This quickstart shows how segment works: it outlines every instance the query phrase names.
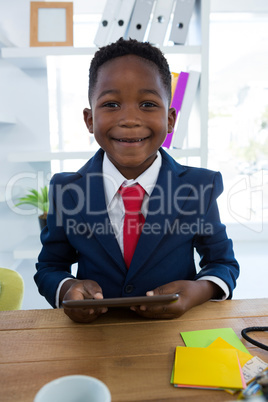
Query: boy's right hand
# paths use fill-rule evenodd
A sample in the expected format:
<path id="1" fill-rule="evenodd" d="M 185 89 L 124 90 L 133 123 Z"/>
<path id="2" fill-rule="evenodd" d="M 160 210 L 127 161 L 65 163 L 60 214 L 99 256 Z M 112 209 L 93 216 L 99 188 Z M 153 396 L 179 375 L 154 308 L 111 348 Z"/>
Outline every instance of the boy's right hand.
<path id="1" fill-rule="evenodd" d="M 103 299 L 103 295 L 101 287 L 99 286 L 97 282 L 90 280 L 83 280 L 71 279 L 63 283 L 60 293 L 60 301 L 72 300 L 95 299 Z M 74 321 L 77 322 L 88 323 L 94 320 L 100 315 L 107 312 L 107 308 L 98 309 L 86 308 L 64 308 L 65 314 Z"/>

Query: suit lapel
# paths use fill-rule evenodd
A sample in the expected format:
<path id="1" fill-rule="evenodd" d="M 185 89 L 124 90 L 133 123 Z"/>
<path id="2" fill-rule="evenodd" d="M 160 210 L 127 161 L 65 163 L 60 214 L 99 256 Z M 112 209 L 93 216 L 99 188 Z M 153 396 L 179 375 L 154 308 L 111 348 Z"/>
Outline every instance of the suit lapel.
<path id="1" fill-rule="evenodd" d="M 76 183 L 82 188 L 85 193 L 85 203 L 80 214 L 83 219 L 91 230 L 93 235 L 100 243 L 106 251 L 122 270 L 126 271 L 124 260 L 119 246 L 114 234 L 107 211 L 104 191 L 102 170 L 103 150 L 99 150 L 93 158 L 85 166 L 80 169 L 81 178 Z"/>
<path id="2" fill-rule="evenodd" d="M 160 149 L 162 156 L 162 165 L 156 185 L 150 197 L 148 214 L 146 218 L 145 224 L 131 263 L 129 274 L 134 275 L 150 258 L 169 229 L 171 230 L 175 220 L 183 211 L 183 207 L 191 192 L 190 186 L 188 186 L 183 174 L 187 169 L 178 164 L 164 151 Z"/>

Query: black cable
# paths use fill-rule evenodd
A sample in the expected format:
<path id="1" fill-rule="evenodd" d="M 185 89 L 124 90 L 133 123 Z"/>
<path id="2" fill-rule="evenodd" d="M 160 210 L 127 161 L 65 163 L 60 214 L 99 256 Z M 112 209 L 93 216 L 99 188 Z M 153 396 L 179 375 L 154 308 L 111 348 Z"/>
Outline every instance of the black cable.
<path id="1" fill-rule="evenodd" d="M 249 332 L 257 331 L 259 332 L 264 331 L 268 331 L 268 327 L 250 327 L 243 329 L 241 332 L 242 337 L 248 341 L 249 342 L 253 344 L 258 347 L 268 351 L 268 345 L 263 344 L 253 339 L 246 334 Z"/>

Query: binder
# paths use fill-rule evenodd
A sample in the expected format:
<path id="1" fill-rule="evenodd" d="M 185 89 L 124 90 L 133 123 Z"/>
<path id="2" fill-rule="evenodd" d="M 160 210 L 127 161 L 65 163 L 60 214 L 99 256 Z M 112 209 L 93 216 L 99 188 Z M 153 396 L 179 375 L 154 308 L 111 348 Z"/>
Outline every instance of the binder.
<path id="1" fill-rule="evenodd" d="M 172 102 L 174 95 L 178 80 L 179 76 L 179 73 L 173 72 L 171 72 L 171 76 L 172 80 L 171 84 L 172 90 L 172 97 L 171 102 Z"/>
<path id="2" fill-rule="evenodd" d="M 172 146 L 175 148 L 182 148 L 183 142 L 187 134 L 188 128 L 188 124 L 189 118 L 191 111 L 196 95 L 199 83 L 201 73 L 197 71 L 189 71 L 189 75 L 181 107 L 179 118 L 177 123 L 176 132 L 173 138 Z"/>
<path id="3" fill-rule="evenodd" d="M 120 0 L 120 6 L 119 10 L 116 15 L 115 19 L 112 25 L 111 30 L 109 34 L 108 42 L 111 43 L 116 41 L 121 37 L 125 37 L 133 10 L 135 2 L 135 0 Z"/>
<path id="4" fill-rule="evenodd" d="M 171 103 L 171 107 L 175 108 L 177 116 L 178 116 L 178 114 L 181 109 L 182 104 L 185 94 L 185 92 L 187 85 L 189 74 L 190 73 L 185 72 L 181 72 L 179 75 L 176 87 L 174 93 L 173 98 Z M 174 131 L 174 129 L 172 133 L 168 133 L 164 142 L 162 145 L 163 147 L 170 148 L 172 141 Z"/>
<path id="5" fill-rule="evenodd" d="M 147 29 L 148 23 L 150 19 L 151 14 L 154 3 L 155 0 L 136 0 L 136 3 L 134 7 L 132 16 L 128 32 L 128 38 L 135 39 L 139 41 L 143 41 Z"/>
<path id="6" fill-rule="evenodd" d="M 105 6 L 101 20 L 96 35 L 94 39 L 94 44 L 99 47 L 101 47 L 107 44 L 108 42 L 109 34 L 111 30 L 111 28 L 116 16 L 119 12 L 120 4 L 121 6 L 121 1 L 119 0 L 107 0 Z"/>
<path id="7" fill-rule="evenodd" d="M 162 45 L 164 41 L 169 23 L 172 10 L 173 10 L 174 0 L 157 0 L 153 15 L 152 23 L 149 31 L 148 40 L 151 43 L 155 45 Z"/>
<path id="8" fill-rule="evenodd" d="M 190 20 L 194 10 L 195 0 L 177 0 L 176 5 L 174 12 L 174 16 L 170 35 L 169 40 L 174 42 L 174 44 L 185 44 L 186 39 L 188 31 Z"/>

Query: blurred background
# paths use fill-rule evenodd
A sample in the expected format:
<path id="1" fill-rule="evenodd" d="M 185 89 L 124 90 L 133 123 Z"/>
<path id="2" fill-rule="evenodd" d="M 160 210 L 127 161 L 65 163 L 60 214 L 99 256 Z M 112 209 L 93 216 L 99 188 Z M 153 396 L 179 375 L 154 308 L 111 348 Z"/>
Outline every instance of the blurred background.
<path id="1" fill-rule="evenodd" d="M 201 71 L 200 88 L 190 117 L 188 131 L 180 151 L 168 150 L 180 163 L 217 170 L 222 172 L 225 190 L 219 199 L 221 218 L 226 225 L 228 234 L 233 240 L 236 256 L 241 266 L 241 275 L 233 298 L 251 298 L 267 296 L 268 192 L 268 3 L 264 0 L 196 0 L 196 8 L 190 23 L 189 34 L 184 45 L 175 45 L 169 41 L 168 34 L 160 46 L 169 61 L 171 70 L 177 72 L 197 69 Z M 48 304 L 37 292 L 32 278 L 35 271 L 35 263 L 41 246 L 39 238 L 38 209 L 31 207 L 15 207 L 16 202 L 31 188 L 38 189 L 48 184 L 51 175 L 60 171 L 76 171 L 98 148 L 93 136 L 89 135 L 83 121 L 83 108 L 88 106 L 87 92 L 89 64 L 97 48 L 95 40 L 106 4 L 105 0 L 93 1 L 73 0 L 73 47 L 30 48 L 29 44 L 30 32 L 30 0 L 0 1 L 0 216 L 0 266 L 14 269 L 21 273 L 25 281 L 25 294 L 23 308 L 49 308 Z M 148 34 L 153 13 L 148 25 Z"/>

